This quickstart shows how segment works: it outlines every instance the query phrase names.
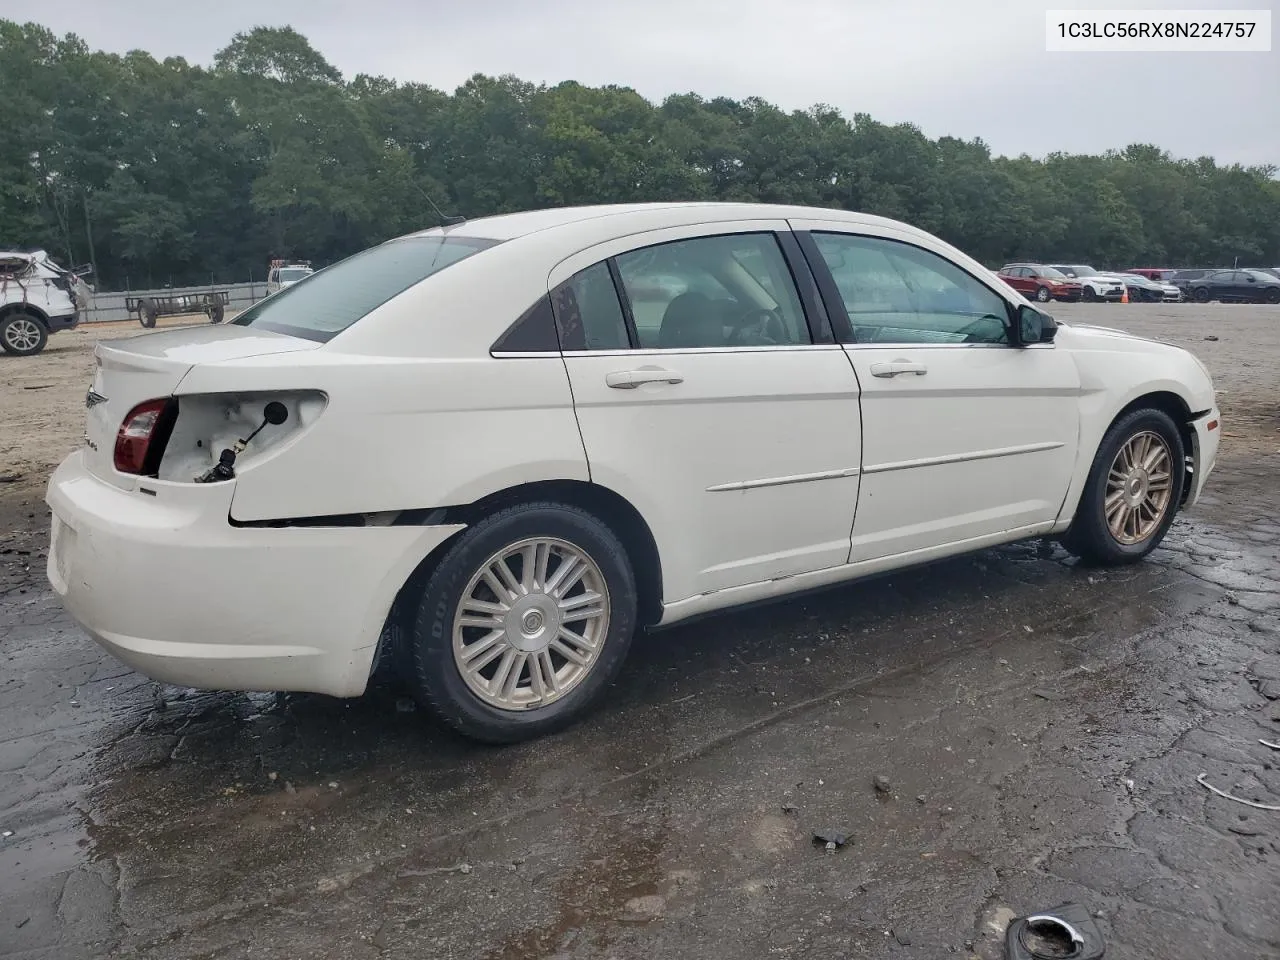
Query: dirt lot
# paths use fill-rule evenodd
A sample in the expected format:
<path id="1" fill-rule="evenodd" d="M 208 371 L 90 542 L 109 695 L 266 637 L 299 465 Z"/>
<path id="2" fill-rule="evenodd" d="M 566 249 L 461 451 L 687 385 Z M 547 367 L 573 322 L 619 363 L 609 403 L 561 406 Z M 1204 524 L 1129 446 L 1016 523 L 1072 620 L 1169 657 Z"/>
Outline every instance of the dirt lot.
<path id="1" fill-rule="evenodd" d="M 1083 570 L 1051 543 L 1020 544 L 858 585 L 658 633 L 640 642 L 609 704 L 592 721 L 540 744 L 479 750 L 434 727 L 389 689 L 349 702 L 320 697 L 204 694 L 155 685 L 103 655 L 62 613 L 43 580 L 48 521 L 41 497 L 49 469 L 79 442 L 93 340 L 139 332 L 128 325 L 56 335 L 40 358 L 0 357 L 0 671 L 0 957 L 273 958 L 649 958 L 998 956 L 1009 917 L 1073 900 L 1094 910 L 1112 957 L 1235 960 L 1280 956 L 1280 815 L 1212 796 L 1195 778 L 1254 801 L 1280 805 L 1280 755 L 1257 742 L 1280 740 L 1280 307 L 1054 304 L 1059 318 L 1113 326 L 1187 345 L 1207 362 L 1222 392 L 1224 450 L 1206 496 L 1147 563 L 1125 571 Z M 850 833 L 849 845 L 830 855 L 811 844 L 811 831 L 830 827 Z"/>

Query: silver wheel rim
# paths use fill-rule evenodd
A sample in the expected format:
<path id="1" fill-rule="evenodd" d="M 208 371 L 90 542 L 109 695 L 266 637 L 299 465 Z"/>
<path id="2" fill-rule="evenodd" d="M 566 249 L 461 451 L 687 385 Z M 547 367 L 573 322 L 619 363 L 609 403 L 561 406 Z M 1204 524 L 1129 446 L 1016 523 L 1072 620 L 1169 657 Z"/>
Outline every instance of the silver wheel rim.
<path id="1" fill-rule="evenodd" d="M 452 635 L 455 665 L 471 692 L 490 706 L 511 712 L 542 708 L 564 697 L 583 682 L 599 660 L 609 626 L 610 602 L 605 576 L 587 553 L 567 541 L 554 538 L 532 538 L 510 544 L 489 557 L 467 583 L 455 613 Z"/>
<path id="2" fill-rule="evenodd" d="M 22 351 L 34 349 L 40 342 L 40 331 L 35 321 L 23 318 L 12 320 L 5 328 L 5 342 L 15 350 Z"/>
<path id="3" fill-rule="evenodd" d="M 1121 544 L 1132 545 L 1145 541 L 1157 530 L 1167 514 L 1172 496 L 1172 455 L 1168 443 L 1160 435 L 1150 431 L 1144 431 L 1133 436 L 1120 448 L 1110 468 L 1104 505 L 1107 524 L 1112 537 Z"/>

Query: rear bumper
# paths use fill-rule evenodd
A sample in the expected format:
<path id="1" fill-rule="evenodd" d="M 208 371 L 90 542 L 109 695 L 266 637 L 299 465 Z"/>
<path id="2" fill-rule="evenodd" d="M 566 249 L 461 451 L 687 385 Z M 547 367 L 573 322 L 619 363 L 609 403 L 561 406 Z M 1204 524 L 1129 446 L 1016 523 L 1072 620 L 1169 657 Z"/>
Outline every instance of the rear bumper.
<path id="1" fill-rule="evenodd" d="M 71 314 L 60 316 L 49 316 L 47 319 L 47 326 L 50 333 L 58 332 L 73 329 L 79 325 L 81 319 L 79 309 Z"/>
<path id="2" fill-rule="evenodd" d="M 306 691 L 354 697 L 365 690 L 379 635 L 396 594 L 421 559 L 461 527 L 237 528 L 227 521 L 235 483 L 198 485 L 145 481 L 156 496 L 116 488 L 89 474 L 78 451 L 62 463 L 50 480 L 46 499 L 54 515 L 47 576 L 69 612 L 95 640 L 124 662 L 155 680 L 202 689 Z"/>
<path id="3" fill-rule="evenodd" d="M 1216 465 L 1216 461 L 1222 431 L 1220 410 L 1215 406 L 1210 412 L 1191 423 L 1195 447 L 1192 453 L 1194 460 L 1194 470 L 1192 480 L 1192 489 L 1185 506 L 1193 506 L 1200 498 L 1207 480 Z M 1214 428 L 1209 430 L 1209 424 L 1214 424 Z"/>

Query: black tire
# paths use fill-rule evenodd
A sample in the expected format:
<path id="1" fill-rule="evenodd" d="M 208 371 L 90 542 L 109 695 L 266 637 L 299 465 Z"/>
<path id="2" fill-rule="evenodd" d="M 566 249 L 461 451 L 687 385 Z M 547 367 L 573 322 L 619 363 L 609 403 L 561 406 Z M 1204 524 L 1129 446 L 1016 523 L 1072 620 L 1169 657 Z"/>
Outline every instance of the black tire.
<path id="1" fill-rule="evenodd" d="M 0 322 L 0 345 L 6 353 L 17 356 L 32 356 L 38 354 L 45 348 L 48 338 L 48 330 L 39 318 L 29 313 L 19 312 L 10 315 Z"/>
<path id="2" fill-rule="evenodd" d="M 1263 302 L 1270 304 L 1280 304 L 1280 288 L 1273 288 L 1267 290 L 1261 298 Z"/>
<path id="3" fill-rule="evenodd" d="M 1087 302 L 1092 302 L 1098 299 L 1097 296 L 1091 287 L 1087 286 L 1083 286 L 1082 290 L 1081 299 Z"/>
<path id="4" fill-rule="evenodd" d="M 425 584 L 409 639 L 408 678 L 420 703 L 445 723 L 468 738 L 492 744 L 520 742 L 563 729 L 583 716 L 622 669 L 636 627 L 637 593 L 634 574 L 626 550 L 613 532 L 592 514 L 576 507 L 550 502 L 512 506 L 491 515 L 462 532 L 446 552 Z M 465 682 L 453 655 L 453 622 L 465 588 L 484 562 L 504 547 L 534 537 L 555 537 L 585 553 L 597 566 L 607 587 L 610 611 L 602 649 L 592 668 L 573 689 L 547 706 L 521 711 L 503 710 L 484 701 Z"/>
<path id="5" fill-rule="evenodd" d="M 1047 302 L 1051 299 L 1051 291 L 1045 286 L 1039 286 L 1034 297 L 1037 301 L 1042 303 Z"/>
<path id="6" fill-rule="evenodd" d="M 1210 301 L 1210 296 L 1208 288 L 1204 287 L 1198 287 L 1193 290 L 1193 299 L 1197 302 L 1204 303 Z"/>
<path id="7" fill-rule="evenodd" d="M 1112 424 L 1100 443 L 1071 526 L 1063 537 L 1063 545 L 1086 562 L 1103 566 L 1119 566 L 1139 562 L 1160 544 L 1174 520 L 1180 506 L 1185 482 L 1185 448 L 1178 426 L 1168 414 L 1159 409 L 1143 408 L 1129 412 Z M 1171 465 L 1170 497 L 1162 520 L 1145 539 L 1133 544 L 1122 543 L 1112 533 L 1107 523 L 1105 507 L 1108 475 L 1122 447 L 1136 436 L 1145 432 L 1155 433 L 1163 439 L 1169 449 Z"/>
<path id="8" fill-rule="evenodd" d="M 156 326 L 158 314 L 158 309 L 157 305 L 153 299 L 147 298 L 142 301 L 139 306 L 139 321 L 142 327 L 150 329 Z"/>
<path id="9" fill-rule="evenodd" d="M 225 314 L 225 309 L 223 304 L 219 302 L 215 302 L 210 306 L 209 311 L 210 320 L 214 324 L 218 324 L 223 321 Z"/>

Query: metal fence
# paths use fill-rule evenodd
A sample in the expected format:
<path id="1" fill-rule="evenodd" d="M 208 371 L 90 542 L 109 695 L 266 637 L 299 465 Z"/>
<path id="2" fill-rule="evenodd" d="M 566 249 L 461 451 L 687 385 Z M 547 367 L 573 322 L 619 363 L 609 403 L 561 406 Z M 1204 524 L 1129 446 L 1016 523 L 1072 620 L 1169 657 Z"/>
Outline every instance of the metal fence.
<path id="1" fill-rule="evenodd" d="M 206 285 L 187 287 L 175 287 L 147 290 L 132 290 L 125 292 L 95 293 L 90 299 L 82 317 L 82 322 L 100 322 L 136 319 L 127 312 L 125 304 L 127 298 L 161 298 L 204 294 L 213 291 L 225 292 L 228 300 L 226 310 L 228 316 L 238 313 L 267 295 L 266 282 Z"/>

